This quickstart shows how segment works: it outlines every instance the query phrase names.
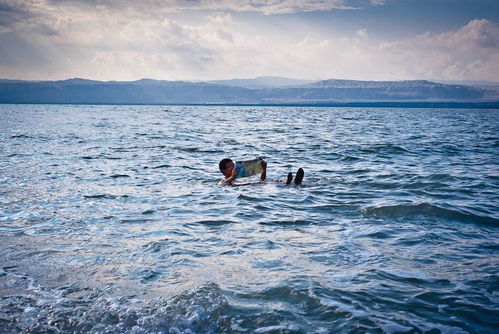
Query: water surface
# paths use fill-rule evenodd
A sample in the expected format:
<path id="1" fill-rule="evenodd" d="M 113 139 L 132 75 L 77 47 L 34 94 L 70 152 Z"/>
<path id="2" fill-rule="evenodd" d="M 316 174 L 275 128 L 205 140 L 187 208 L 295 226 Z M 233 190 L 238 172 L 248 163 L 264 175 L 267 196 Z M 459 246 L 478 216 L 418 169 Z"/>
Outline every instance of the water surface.
<path id="1" fill-rule="evenodd" d="M 498 110 L 186 106 L 0 105 L 0 331 L 4 333 L 27 332 L 56 333 L 366 333 L 494 333 L 499 323 L 498 231 L 499 221 L 499 114 Z M 249 159 L 261 156 L 268 161 L 268 180 L 264 184 L 250 178 L 251 186 L 221 187 L 218 163 L 222 158 Z M 282 185 L 287 172 L 305 168 L 305 179 L 301 187 Z"/>

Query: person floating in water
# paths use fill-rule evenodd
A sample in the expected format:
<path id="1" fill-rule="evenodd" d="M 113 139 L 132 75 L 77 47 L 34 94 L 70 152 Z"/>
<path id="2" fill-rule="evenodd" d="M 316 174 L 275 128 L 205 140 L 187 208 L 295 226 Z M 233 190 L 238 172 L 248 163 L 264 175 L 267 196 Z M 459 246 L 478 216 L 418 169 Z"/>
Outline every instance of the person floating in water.
<path id="1" fill-rule="evenodd" d="M 266 179 L 266 172 L 267 164 L 262 158 L 248 161 L 236 161 L 235 163 L 230 159 L 226 158 L 221 160 L 219 164 L 219 169 L 226 178 L 220 183 L 223 185 L 228 184 L 232 184 L 233 181 L 239 178 L 245 177 L 261 173 L 260 180 L 263 181 Z M 301 185 L 304 175 L 304 170 L 301 168 L 299 168 L 296 174 L 294 181 L 295 185 Z M 293 180 L 293 176 L 291 172 L 287 176 L 286 184 L 289 185 Z"/>

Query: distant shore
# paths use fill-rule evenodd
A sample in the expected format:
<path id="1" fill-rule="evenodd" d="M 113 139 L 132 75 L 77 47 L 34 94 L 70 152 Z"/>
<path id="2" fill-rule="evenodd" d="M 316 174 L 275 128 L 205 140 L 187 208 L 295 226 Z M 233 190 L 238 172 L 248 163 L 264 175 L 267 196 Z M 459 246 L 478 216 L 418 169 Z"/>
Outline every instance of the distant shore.
<path id="1" fill-rule="evenodd" d="M 450 85 L 421 80 L 391 81 L 362 81 L 329 79 L 304 84 L 253 88 L 226 84 L 204 82 L 167 81 L 144 79 L 135 81 L 105 82 L 82 79 L 70 79 L 59 81 L 32 81 L 0 80 L 0 103 L 19 104 L 96 104 L 111 105 L 115 104 L 136 105 L 205 105 L 264 106 L 365 107 L 445 108 L 499 108 L 499 88 L 485 88 L 462 85 Z"/>
<path id="2" fill-rule="evenodd" d="M 373 108 L 423 108 L 436 109 L 440 108 L 445 109 L 450 109 L 454 108 L 459 109 L 499 109 L 499 100 L 492 102 L 353 102 L 313 103 L 302 104 L 296 103 L 268 104 L 248 104 L 226 103 L 8 103 L 0 102 L 0 105 L 124 105 L 129 106 L 133 105 L 152 106 L 220 106 L 265 107 L 332 107 Z"/>

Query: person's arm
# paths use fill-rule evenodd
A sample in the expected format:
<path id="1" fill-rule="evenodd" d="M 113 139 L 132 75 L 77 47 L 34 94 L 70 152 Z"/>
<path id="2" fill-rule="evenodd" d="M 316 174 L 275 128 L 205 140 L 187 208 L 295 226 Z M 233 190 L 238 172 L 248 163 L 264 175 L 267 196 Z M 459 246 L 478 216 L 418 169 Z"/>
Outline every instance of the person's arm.
<path id="1" fill-rule="evenodd" d="M 237 169 L 234 167 L 232 171 L 232 173 L 230 177 L 226 179 L 222 182 L 222 185 L 229 184 L 233 181 L 235 180 L 237 173 Z"/>
<path id="2" fill-rule="evenodd" d="M 260 177 L 260 180 L 263 181 L 266 179 L 266 171 L 267 163 L 263 160 L 262 159 L 261 163 L 263 170 L 263 171 Z"/>

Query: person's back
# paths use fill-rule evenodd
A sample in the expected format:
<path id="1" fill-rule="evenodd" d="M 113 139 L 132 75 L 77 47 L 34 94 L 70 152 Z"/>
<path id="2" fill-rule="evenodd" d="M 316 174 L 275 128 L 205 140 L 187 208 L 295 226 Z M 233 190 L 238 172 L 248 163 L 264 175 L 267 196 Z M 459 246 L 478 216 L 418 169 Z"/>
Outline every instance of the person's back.
<path id="1" fill-rule="evenodd" d="M 262 159 L 256 159 L 248 161 L 238 161 L 235 163 L 230 159 L 227 158 L 220 161 L 219 168 L 222 173 L 225 177 L 225 180 L 223 180 L 222 184 L 229 184 L 238 178 L 248 177 L 256 174 L 261 173 L 260 180 L 263 181 L 266 179 L 266 171 L 267 163 Z"/>
<path id="2" fill-rule="evenodd" d="M 219 169 L 226 178 L 220 183 L 223 185 L 228 184 L 232 184 L 233 181 L 237 179 L 254 175 L 261 173 L 260 180 L 263 181 L 266 179 L 266 174 L 267 164 L 262 158 L 246 161 L 238 161 L 237 160 L 235 164 L 231 159 L 225 158 L 227 159 L 222 159 L 219 163 Z M 296 174 L 294 181 L 295 185 L 301 185 L 304 175 L 304 170 L 301 168 L 299 168 Z M 293 180 L 293 176 L 291 172 L 287 176 L 286 184 L 290 184 Z"/>

